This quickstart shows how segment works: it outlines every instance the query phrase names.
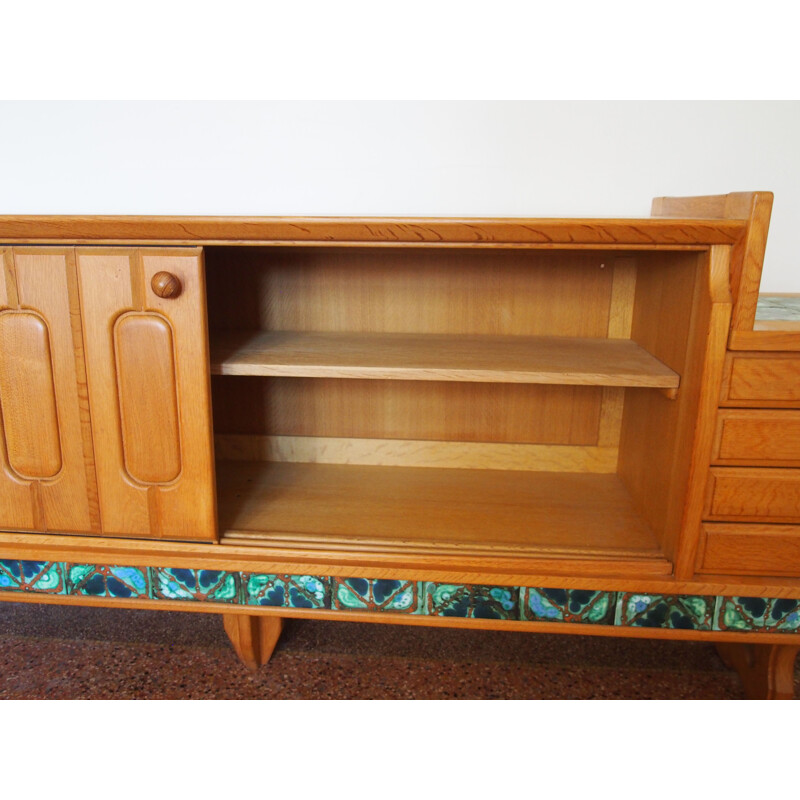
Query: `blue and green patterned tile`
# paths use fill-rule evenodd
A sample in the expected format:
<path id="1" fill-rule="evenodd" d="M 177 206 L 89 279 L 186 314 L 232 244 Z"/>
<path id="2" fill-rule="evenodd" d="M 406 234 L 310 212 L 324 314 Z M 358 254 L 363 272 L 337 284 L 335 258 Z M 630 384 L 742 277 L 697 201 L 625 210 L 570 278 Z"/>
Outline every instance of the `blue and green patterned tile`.
<path id="1" fill-rule="evenodd" d="M 243 576 L 244 588 L 244 603 L 251 605 L 273 606 L 293 608 L 330 608 L 330 579 L 326 577 L 299 575 L 275 574 L 247 574 Z"/>
<path id="2" fill-rule="evenodd" d="M 53 594 L 65 594 L 66 586 L 64 578 L 64 563 L 58 562 L 15 560 L 0 560 L 0 591 L 26 591 Z"/>
<path id="3" fill-rule="evenodd" d="M 88 564 L 67 564 L 67 590 L 68 594 L 105 597 L 128 598 L 134 597 L 138 598 L 150 596 L 147 568 L 122 566 L 104 566 Z"/>
<path id="4" fill-rule="evenodd" d="M 715 605 L 715 596 L 673 596 L 656 594 L 622 593 L 618 595 L 615 625 L 626 626 L 677 629 L 712 630 Z"/>
<path id="5" fill-rule="evenodd" d="M 443 616 L 494 619 L 519 619 L 519 587 L 509 587 L 453 584 L 425 582 L 425 613 L 434 616 Z"/>
<path id="6" fill-rule="evenodd" d="M 521 591 L 520 603 L 522 611 L 522 618 L 534 621 L 557 621 L 614 625 L 616 592 L 570 589 L 561 589 L 524 587 Z"/>
<path id="7" fill-rule="evenodd" d="M 800 632 L 800 600 L 735 596 L 718 598 L 718 606 L 714 624 L 714 630 L 788 632 Z"/>
<path id="8" fill-rule="evenodd" d="M 413 614 L 420 613 L 420 584 L 414 581 L 354 578 L 333 578 L 333 590 L 332 594 L 333 608 L 339 610 L 380 611 Z"/>
<path id="9" fill-rule="evenodd" d="M 225 571 L 200 569 L 164 568 L 152 568 L 151 573 L 153 593 L 156 598 L 171 600 L 188 600 L 229 603 L 238 603 L 240 596 L 240 574 Z"/>

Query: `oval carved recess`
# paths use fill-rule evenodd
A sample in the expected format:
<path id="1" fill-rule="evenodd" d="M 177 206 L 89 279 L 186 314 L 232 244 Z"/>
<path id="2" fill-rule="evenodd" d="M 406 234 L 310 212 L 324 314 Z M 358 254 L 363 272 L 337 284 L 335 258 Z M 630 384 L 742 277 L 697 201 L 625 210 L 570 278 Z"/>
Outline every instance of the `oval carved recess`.
<path id="1" fill-rule="evenodd" d="M 126 471 L 133 480 L 145 484 L 163 484 L 175 480 L 181 471 L 180 433 L 179 429 L 174 346 L 171 327 L 166 319 L 159 314 L 132 312 L 119 317 L 114 326 L 114 342 L 120 410 L 121 429 Z"/>
<path id="2" fill-rule="evenodd" d="M 9 466 L 21 477 L 27 480 L 48 479 L 58 474 L 62 465 L 62 459 L 49 331 L 46 321 L 34 311 L 0 311 L 0 404 Z"/>

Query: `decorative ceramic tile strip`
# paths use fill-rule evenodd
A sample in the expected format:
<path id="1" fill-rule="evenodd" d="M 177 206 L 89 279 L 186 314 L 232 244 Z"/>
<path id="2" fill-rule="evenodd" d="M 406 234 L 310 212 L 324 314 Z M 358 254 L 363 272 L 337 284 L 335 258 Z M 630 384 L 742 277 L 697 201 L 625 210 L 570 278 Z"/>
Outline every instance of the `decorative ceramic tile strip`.
<path id="1" fill-rule="evenodd" d="M 88 564 L 69 564 L 67 571 L 66 594 L 109 597 L 136 598 L 151 598 L 149 575 L 147 568 L 112 566 L 103 566 Z"/>
<path id="2" fill-rule="evenodd" d="M 423 613 L 420 604 L 421 593 L 419 582 L 394 580 L 353 578 L 347 579 L 333 578 L 333 608 L 339 610 L 384 611 L 412 614 Z"/>
<path id="3" fill-rule="evenodd" d="M 19 560 L 0 560 L 0 591 L 11 591 L 110 598 L 145 598 L 155 601 L 174 600 L 283 608 L 298 608 L 510 620 L 565 622 L 608 626 L 754 632 L 800 633 L 800 599 L 649 594 L 537 587 L 513 587 L 302 575 L 249 573 L 201 569 L 136 567 Z"/>
<path id="4" fill-rule="evenodd" d="M 151 568 L 154 599 L 177 600 L 191 600 L 230 603 L 241 603 L 240 573 L 201 569 Z"/>
<path id="5" fill-rule="evenodd" d="M 546 588 L 521 588 L 521 607 L 522 619 L 537 621 L 552 621 L 586 623 L 609 625 L 615 624 L 615 611 L 617 603 L 617 593 L 602 591 L 552 589 Z"/>
<path id="6" fill-rule="evenodd" d="M 443 616 L 494 619 L 519 619 L 519 587 L 500 587 L 477 585 L 469 585 L 425 582 L 425 607 L 422 613 L 433 616 Z"/>
<path id="7" fill-rule="evenodd" d="M 53 594 L 66 594 L 66 587 L 64 578 L 65 568 L 63 563 L 55 562 L 0 560 L 0 590 L 14 590 Z"/>
<path id="8" fill-rule="evenodd" d="M 714 626 L 714 630 L 739 630 L 743 631 L 762 630 L 772 632 L 800 632 L 800 601 L 789 599 L 773 599 L 754 597 L 724 597 L 719 599 Z"/>
<path id="9" fill-rule="evenodd" d="M 681 629 L 712 630 L 713 624 L 716 598 L 712 596 L 683 596 L 635 593 L 619 593 L 615 624 L 622 626 Z"/>
<path id="10" fill-rule="evenodd" d="M 299 608 L 316 608 L 327 609 L 331 607 L 330 594 L 330 579 L 325 577 L 279 574 L 246 574 L 242 576 L 244 592 L 243 603 L 253 605 Z"/>

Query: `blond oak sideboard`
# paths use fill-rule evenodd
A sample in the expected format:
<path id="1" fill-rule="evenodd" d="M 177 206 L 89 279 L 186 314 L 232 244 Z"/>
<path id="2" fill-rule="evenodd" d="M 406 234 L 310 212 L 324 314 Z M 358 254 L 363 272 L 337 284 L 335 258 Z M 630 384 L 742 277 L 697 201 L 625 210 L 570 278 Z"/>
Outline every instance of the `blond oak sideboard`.
<path id="1" fill-rule="evenodd" d="M 0 224 L 0 600 L 219 612 L 237 654 L 252 669 L 268 661 L 287 617 L 711 641 L 741 677 L 749 697 L 791 697 L 793 662 L 800 644 L 800 325 L 754 322 L 773 195 L 753 192 L 704 197 L 656 199 L 649 219 L 414 219 L 5 216 Z"/>

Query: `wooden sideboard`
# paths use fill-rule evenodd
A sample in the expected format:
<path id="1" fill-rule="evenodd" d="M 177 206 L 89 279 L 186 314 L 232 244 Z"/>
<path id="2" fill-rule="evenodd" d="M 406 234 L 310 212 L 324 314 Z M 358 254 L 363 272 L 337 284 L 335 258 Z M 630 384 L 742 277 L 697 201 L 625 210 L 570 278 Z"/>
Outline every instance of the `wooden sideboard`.
<path id="1" fill-rule="evenodd" d="M 649 219 L 403 219 L 0 216 L 0 600 L 219 612 L 238 655 L 253 669 L 269 660 L 284 618 L 296 617 L 713 641 L 742 677 L 749 696 L 791 697 L 793 660 L 800 645 L 800 326 L 758 326 L 754 319 L 773 195 L 757 191 L 713 197 L 656 199 Z"/>

